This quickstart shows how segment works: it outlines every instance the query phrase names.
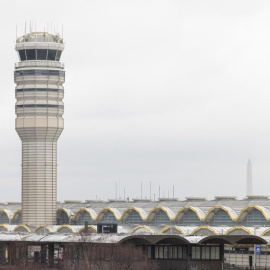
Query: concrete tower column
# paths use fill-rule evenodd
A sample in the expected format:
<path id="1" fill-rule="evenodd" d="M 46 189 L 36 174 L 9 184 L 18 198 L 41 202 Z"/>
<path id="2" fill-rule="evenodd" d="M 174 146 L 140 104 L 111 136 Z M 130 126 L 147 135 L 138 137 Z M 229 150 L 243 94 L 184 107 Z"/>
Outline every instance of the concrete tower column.
<path id="1" fill-rule="evenodd" d="M 64 66 L 59 62 L 64 46 L 63 41 L 59 36 L 46 33 L 32 32 L 17 39 L 15 48 L 21 61 L 15 65 L 14 79 L 16 84 L 16 98 L 17 100 L 15 108 L 17 117 L 16 120 L 16 130 L 22 142 L 22 222 L 28 225 L 51 224 L 56 224 L 57 179 L 57 141 L 64 127 L 64 121 L 62 117 L 64 112 L 64 108 L 62 100 L 64 96 L 64 90 L 62 85 L 65 80 Z"/>

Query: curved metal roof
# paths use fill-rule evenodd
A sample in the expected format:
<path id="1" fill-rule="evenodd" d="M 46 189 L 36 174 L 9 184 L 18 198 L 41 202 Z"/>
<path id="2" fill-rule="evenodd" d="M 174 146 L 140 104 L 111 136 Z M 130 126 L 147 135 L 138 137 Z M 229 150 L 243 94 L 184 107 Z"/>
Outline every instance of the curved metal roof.
<path id="1" fill-rule="evenodd" d="M 97 201 L 88 201 L 85 203 L 74 201 L 68 201 L 58 204 L 58 212 L 63 211 L 68 217 L 74 221 L 77 221 L 81 212 L 86 211 L 93 221 L 100 221 L 102 218 L 108 211 L 112 212 L 117 221 L 123 221 L 127 220 L 129 215 L 132 211 L 136 211 L 143 221 L 150 222 L 159 211 L 163 211 L 167 216 L 169 221 L 180 221 L 188 211 L 193 211 L 201 222 L 210 222 L 218 211 L 225 211 L 228 215 L 228 221 L 241 222 L 245 219 L 246 215 L 251 211 L 256 209 L 264 216 L 265 220 L 270 222 L 270 200 L 265 197 L 252 197 L 241 200 L 229 199 L 217 199 L 208 201 L 196 200 L 173 201 L 168 200 L 156 201 L 137 201 L 133 202 L 119 201 L 110 201 L 105 202 Z M 15 216 L 18 217 L 21 213 L 21 204 L 8 204 L 0 203 L 0 212 L 4 212 L 10 220 L 15 220 Z M 257 226 L 261 224 L 253 224 Z"/>
<path id="2" fill-rule="evenodd" d="M 80 242 L 82 241 L 86 243 L 121 243 L 125 242 L 153 244 L 221 244 L 225 244 L 223 243 L 232 244 L 268 244 L 270 239 L 269 237 L 250 236 L 221 235 L 223 236 L 191 236 L 169 235 L 116 235 L 112 234 L 108 235 L 99 235 L 95 234 L 85 235 L 82 236 L 77 234 L 43 234 L 43 235 L 31 233 L 24 234 L 4 233 L 0 233 L 0 242 L 10 242 L 17 241 L 15 242 L 42 243 L 65 243 Z"/>

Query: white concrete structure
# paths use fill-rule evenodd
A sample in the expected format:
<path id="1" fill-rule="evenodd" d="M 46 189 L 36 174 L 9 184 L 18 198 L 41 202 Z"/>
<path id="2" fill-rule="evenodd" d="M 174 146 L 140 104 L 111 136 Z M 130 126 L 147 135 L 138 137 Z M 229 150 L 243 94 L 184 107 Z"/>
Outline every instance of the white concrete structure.
<path id="1" fill-rule="evenodd" d="M 15 66 L 14 78 L 16 85 L 16 130 L 22 141 L 22 223 L 29 225 L 48 224 L 52 225 L 56 223 L 57 172 L 57 141 L 64 127 L 64 121 L 62 117 L 64 109 L 62 100 L 64 96 L 63 84 L 65 80 L 65 74 L 63 65 L 59 62 L 61 54 L 64 49 L 63 41 L 59 36 L 46 33 L 32 32 L 17 39 L 15 48 L 18 53 L 20 60 Z"/>
<path id="2" fill-rule="evenodd" d="M 252 164 L 250 159 L 248 159 L 247 168 L 247 194 L 245 195 L 250 196 L 254 195 L 252 193 Z"/>

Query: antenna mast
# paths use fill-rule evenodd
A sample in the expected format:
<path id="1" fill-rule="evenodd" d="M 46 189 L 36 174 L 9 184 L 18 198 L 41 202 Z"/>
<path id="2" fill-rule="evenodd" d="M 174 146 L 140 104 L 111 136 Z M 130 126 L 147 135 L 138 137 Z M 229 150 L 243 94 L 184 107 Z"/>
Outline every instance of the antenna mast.
<path id="1" fill-rule="evenodd" d="M 118 186 L 119 192 L 119 196 L 118 194 L 119 198 L 120 200 L 121 193 L 120 189 L 121 191 L 120 187 L 120 174 L 119 177 L 119 188 Z"/>

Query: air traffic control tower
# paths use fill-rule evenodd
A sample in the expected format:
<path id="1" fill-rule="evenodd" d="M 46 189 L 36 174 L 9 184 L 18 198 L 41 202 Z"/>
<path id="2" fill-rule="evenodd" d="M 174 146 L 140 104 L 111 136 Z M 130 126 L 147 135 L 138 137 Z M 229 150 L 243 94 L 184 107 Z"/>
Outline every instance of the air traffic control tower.
<path id="1" fill-rule="evenodd" d="M 14 78 L 16 85 L 16 98 L 17 100 L 15 108 L 17 117 L 16 120 L 16 130 L 22 142 L 22 223 L 28 225 L 51 224 L 56 224 L 57 175 L 57 141 L 64 127 L 64 120 L 62 116 L 64 112 L 63 100 L 64 94 L 64 90 L 62 85 L 65 81 L 65 76 L 64 67 L 60 60 L 61 54 L 64 49 L 63 39 L 58 35 L 54 35 L 43 32 L 32 32 L 17 39 L 15 48 L 21 61 L 15 64 Z"/>

